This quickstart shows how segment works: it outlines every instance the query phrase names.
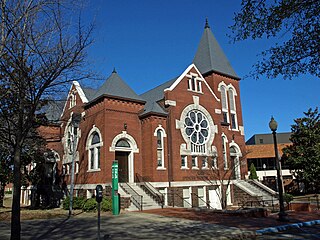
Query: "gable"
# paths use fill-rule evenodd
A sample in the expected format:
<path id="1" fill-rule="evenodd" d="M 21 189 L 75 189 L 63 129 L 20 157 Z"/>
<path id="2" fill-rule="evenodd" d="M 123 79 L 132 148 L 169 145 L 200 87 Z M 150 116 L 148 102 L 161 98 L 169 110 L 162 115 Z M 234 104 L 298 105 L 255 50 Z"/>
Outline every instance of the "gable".
<path id="1" fill-rule="evenodd" d="M 207 87 L 210 92 L 215 99 L 219 102 L 220 102 L 220 100 L 215 94 L 200 72 L 194 64 L 191 64 L 172 84 L 171 86 L 165 89 L 164 88 L 164 92 L 168 91 L 172 91 L 179 85 L 182 80 L 187 78 L 188 80 L 194 79 L 195 81 L 199 81 L 203 84 L 200 85 L 200 88 L 204 87 L 203 86 Z M 188 82 L 188 90 L 194 91 L 197 92 L 202 92 L 202 89 L 199 89 L 198 88 L 196 84 L 194 85 L 193 84 L 191 81 L 189 84 Z M 193 87 L 193 85 L 194 86 L 194 90 Z"/>

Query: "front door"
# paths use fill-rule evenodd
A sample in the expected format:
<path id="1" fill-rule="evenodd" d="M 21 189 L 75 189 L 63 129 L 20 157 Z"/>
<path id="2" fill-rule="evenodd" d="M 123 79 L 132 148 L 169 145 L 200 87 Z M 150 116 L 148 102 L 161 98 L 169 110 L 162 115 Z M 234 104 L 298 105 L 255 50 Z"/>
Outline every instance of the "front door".
<path id="1" fill-rule="evenodd" d="M 116 151 L 115 158 L 117 161 L 118 159 L 118 172 L 119 182 L 128 182 L 129 180 L 128 173 L 129 175 L 128 166 L 128 158 L 129 152 Z"/>

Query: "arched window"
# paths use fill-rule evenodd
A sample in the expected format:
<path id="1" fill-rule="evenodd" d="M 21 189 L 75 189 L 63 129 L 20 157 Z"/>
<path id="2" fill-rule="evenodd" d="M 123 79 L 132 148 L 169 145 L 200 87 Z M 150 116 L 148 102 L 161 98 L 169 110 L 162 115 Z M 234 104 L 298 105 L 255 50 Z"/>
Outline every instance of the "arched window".
<path id="1" fill-rule="evenodd" d="M 226 87 L 223 85 L 220 86 L 221 98 L 222 109 L 223 121 L 225 123 L 229 123 L 228 108 L 227 98 L 227 94 Z"/>
<path id="2" fill-rule="evenodd" d="M 130 144 L 124 139 L 120 139 L 116 144 L 115 146 L 117 147 L 124 148 L 130 148 Z"/>
<path id="3" fill-rule="evenodd" d="M 228 165 L 227 150 L 227 138 L 224 136 L 222 136 L 222 151 L 223 155 L 224 169 L 228 169 Z"/>
<path id="4" fill-rule="evenodd" d="M 97 133 L 99 132 L 94 131 L 90 136 L 89 145 L 88 147 L 89 151 L 89 159 L 88 170 L 99 170 L 100 168 L 100 149 L 102 145 L 101 142 L 100 135 Z"/>
<path id="5" fill-rule="evenodd" d="M 231 87 L 228 91 L 230 107 L 231 124 L 232 129 L 238 129 L 237 122 L 236 107 L 235 100 L 235 96 L 234 91 Z"/>
<path id="6" fill-rule="evenodd" d="M 164 168 L 164 144 L 163 135 L 163 131 L 159 129 L 158 131 L 157 129 L 157 137 L 156 135 L 157 139 L 157 167 L 160 168 Z"/>

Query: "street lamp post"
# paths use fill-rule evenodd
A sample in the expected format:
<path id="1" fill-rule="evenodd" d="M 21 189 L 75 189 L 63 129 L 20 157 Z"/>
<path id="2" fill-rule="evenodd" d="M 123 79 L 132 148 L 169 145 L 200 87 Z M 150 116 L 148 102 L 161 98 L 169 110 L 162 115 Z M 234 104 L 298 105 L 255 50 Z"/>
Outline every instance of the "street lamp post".
<path id="1" fill-rule="evenodd" d="M 276 132 L 278 125 L 276 121 L 275 121 L 273 117 L 271 117 L 271 121 L 269 122 L 269 126 L 271 130 L 273 135 L 274 147 L 275 155 L 277 170 L 277 182 L 278 186 L 279 200 L 280 210 L 278 215 L 279 217 L 278 221 L 286 221 L 286 215 L 284 207 L 284 202 L 283 195 L 284 193 L 283 188 L 282 175 L 281 164 L 278 151 L 277 145 L 277 141 Z"/>

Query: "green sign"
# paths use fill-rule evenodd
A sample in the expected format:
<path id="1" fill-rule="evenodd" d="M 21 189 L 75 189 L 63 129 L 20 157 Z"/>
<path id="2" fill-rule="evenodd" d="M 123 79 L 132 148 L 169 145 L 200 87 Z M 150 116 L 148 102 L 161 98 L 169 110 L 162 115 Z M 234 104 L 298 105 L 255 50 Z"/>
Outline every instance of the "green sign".
<path id="1" fill-rule="evenodd" d="M 112 166 L 112 211 L 113 215 L 119 215 L 119 202 L 118 185 L 118 161 L 116 160 L 114 160 Z"/>

